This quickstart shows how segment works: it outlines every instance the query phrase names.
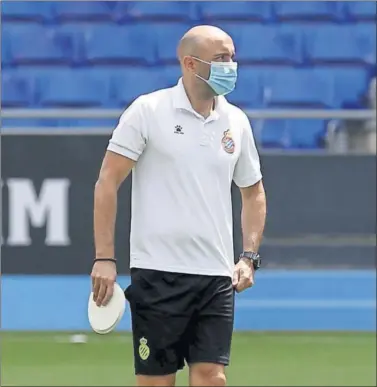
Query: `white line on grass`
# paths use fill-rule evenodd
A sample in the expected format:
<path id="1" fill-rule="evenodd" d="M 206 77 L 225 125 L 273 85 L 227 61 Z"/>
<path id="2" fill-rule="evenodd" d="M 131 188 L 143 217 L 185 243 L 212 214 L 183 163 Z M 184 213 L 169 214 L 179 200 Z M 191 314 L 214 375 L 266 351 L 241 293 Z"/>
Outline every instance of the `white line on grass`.
<path id="1" fill-rule="evenodd" d="M 49 332 L 42 333 L 37 333 L 31 332 L 30 335 L 23 332 L 18 333 L 16 332 L 8 332 L 3 334 L 2 341 L 8 342 L 29 343 L 56 343 L 65 344 L 72 343 L 71 340 L 72 336 L 81 335 L 85 336 L 87 339 L 87 343 L 92 344 L 121 343 L 123 344 L 132 342 L 132 337 L 127 335 L 127 333 L 121 334 L 110 334 L 101 336 L 86 332 L 78 333 L 64 333 L 52 334 Z"/>

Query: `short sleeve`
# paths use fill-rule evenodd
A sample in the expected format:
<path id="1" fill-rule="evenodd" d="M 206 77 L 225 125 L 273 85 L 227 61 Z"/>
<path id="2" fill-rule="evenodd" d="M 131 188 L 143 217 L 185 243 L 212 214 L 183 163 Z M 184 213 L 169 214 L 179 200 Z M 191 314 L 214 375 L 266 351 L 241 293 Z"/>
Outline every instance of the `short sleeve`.
<path id="1" fill-rule="evenodd" d="M 235 167 L 233 179 L 236 185 L 241 188 L 252 186 L 261 180 L 262 176 L 260 168 L 260 162 L 258 152 L 255 143 L 252 131 L 249 121 L 246 116 L 245 116 L 243 132 L 241 138 L 242 143 L 240 155 Z"/>
<path id="2" fill-rule="evenodd" d="M 119 122 L 112 135 L 107 150 L 122 155 L 135 161 L 137 161 L 145 148 L 147 140 L 146 129 L 143 117 L 143 102 L 142 97 L 139 97 L 126 109 L 120 118 Z"/>

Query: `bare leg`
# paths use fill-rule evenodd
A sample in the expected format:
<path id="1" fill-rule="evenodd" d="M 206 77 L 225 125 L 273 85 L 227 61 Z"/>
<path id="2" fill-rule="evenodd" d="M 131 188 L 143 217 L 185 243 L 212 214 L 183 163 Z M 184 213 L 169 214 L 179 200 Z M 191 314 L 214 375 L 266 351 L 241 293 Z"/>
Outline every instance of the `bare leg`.
<path id="1" fill-rule="evenodd" d="M 190 387 L 203 386 L 222 386 L 220 387 L 226 386 L 225 366 L 220 364 L 210 363 L 196 363 L 190 365 Z"/>
<path id="2" fill-rule="evenodd" d="M 163 387 L 174 387 L 175 385 L 176 376 L 175 374 L 171 374 L 169 375 L 156 376 L 142 375 L 137 375 L 136 377 L 137 381 L 137 385 L 140 387 L 152 387 L 156 386 Z"/>

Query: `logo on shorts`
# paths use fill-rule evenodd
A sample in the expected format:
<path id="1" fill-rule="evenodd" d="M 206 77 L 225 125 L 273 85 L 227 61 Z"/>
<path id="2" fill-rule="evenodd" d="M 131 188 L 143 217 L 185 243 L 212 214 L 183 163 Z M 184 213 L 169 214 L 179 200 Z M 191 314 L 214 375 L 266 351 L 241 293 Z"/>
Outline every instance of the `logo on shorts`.
<path id="1" fill-rule="evenodd" d="M 231 133 L 229 129 L 225 131 L 222 140 L 222 144 L 224 151 L 230 154 L 234 153 L 235 148 L 235 144 Z"/>
<path id="2" fill-rule="evenodd" d="M 147 360 L 150 354 L 150 350 L 147 344 L 147 339 L 144 338 L 144 337 L 139 340 L 140 343 L 139 348 L 139 355 L 142 360 Z"/>

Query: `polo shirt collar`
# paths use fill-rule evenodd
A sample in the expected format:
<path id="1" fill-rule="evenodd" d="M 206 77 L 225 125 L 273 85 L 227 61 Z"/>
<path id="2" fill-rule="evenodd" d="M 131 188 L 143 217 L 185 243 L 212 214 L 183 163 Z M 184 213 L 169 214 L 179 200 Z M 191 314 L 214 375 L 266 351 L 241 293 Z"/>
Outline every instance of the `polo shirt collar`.
<path id="1" fill-rule="evenodd" d="M 173 105 L 175 109 L 180 109 L 188 111 L 199 117 L 204 118 L 193 109 L 191 104 L 186 93 L 183 83 L 182 78 L 180 78 L 177 85 L 173 89 Z M 226 102 L 225 97 L 221 96 L 217 96 L 219 97 L 215 97 L 215 108 L 207 119 L 207 121 L 212 120 L 218 120 L 220 111 Z"/>

